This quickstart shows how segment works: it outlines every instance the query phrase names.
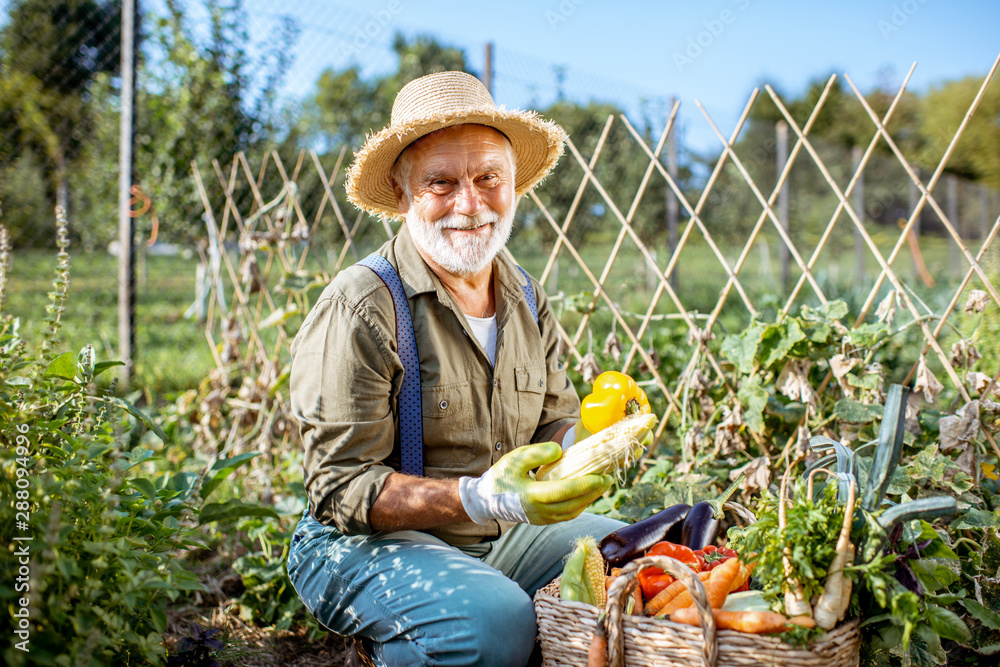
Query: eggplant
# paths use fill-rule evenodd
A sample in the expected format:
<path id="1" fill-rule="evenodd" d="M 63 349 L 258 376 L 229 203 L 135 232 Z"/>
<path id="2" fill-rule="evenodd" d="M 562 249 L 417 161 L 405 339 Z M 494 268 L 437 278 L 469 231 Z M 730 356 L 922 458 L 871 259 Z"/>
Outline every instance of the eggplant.
<path id="1" fill-rule="evenodd" d="M 667 535 L 682 525 L 691 507 L 682 503 L 674 505 L 638 522 L 621 528 L 605 537 L 600 543 L 601 554 L 610 567 L 620 567 L 645 553 L 650 547 L 666 539 Z"/>
<path id="2" fill-rule="evenodd" d="M 695 550 L 699 550 L 715 542 L 718 532 L 719 520 L 715 518 L 716 511 L 710 501 L 702 501 L 694 505 L 688 513 L 683 523 L 680 544 Z"/>
<path id="3" fill-rule="evenodd" d="M 724 515 L 723 510 L 724 505 L 740 485 L 745 475 L 741 473 L 737 480 L 718 497 L 714 499 L 697 503 L 691 508 L 684 520 L 681 531 L 681 536 L 679 544 L 686 546 L 696 551 L 714 543 L 718 533 L 720 522 Z"/>

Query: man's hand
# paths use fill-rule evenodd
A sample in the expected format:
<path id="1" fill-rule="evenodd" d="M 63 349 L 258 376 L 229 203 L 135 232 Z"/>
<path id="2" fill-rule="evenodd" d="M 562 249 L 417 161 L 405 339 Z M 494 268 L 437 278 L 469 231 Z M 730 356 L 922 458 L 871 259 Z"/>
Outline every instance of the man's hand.
<path id="1" fill-rule="evenodd" d="M 591 475 L 565 480 L 537 482 L 528 476 L 532 469 L 559 459 L 562 453 L 561 446 L 553 441 L 520 447 L 502 457 L 498 462 L 478 478 L 462 477 L 459 481 L 461 501 L 470 518 L 477 523 L 484 524 L 493 519 L 538 525 L 551 524 L 575 518 L 611 485 L 612 479 L 609 475 Z"/>

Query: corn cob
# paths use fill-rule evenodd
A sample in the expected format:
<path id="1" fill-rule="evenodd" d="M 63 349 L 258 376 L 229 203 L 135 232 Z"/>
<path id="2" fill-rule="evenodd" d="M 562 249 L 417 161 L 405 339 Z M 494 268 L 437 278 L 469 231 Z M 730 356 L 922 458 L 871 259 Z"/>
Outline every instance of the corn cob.
<path id="1" fill-rule="evenodd" d="M 573 551 L 566 562 L 560 581 L 560 598 L 588 603 L 603 609 L 607 599 L 605 583 L 606 579 L 605 564 L 595 539 L 591 536 L 584 536 L 577 540 Z"/>
<path id="2" fill-rule="evenodd" d="M 599 432 L 568 448 L 556 462 L 542 466 L 535 475 L 537 481 L 570 479 L 590 474 L 619 474 L 639 458 L 652 439 L 652 430 L 658 421 L 654 414 L 636 414 L 627 417 Z"/>

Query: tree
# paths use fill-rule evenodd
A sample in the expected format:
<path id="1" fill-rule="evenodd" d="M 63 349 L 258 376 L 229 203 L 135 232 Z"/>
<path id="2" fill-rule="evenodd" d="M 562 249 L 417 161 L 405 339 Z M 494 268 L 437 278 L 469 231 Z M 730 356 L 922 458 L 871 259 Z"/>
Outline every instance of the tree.
<path id="1" fill-rule="evenodd" d="M 994 188 L 1000 188 L 1000 156 L 996 150 L 1000 142 L 1000 87 L 995 81 L 986 90 L 983 98 L 964 131 L 947 165 L 948 171 L 986 184 Z M 955 133 L 982 84 L 982 78 L 970 77 L 956 81 L 948 82 L 932 88 L 921 100 L 919 109 L 920 121 L 919 134 L 923 142 L 918 160 L 927 168 L 935 168 Z"/>
<path id="2" fill-rule="evenodd" d="M 356 149 L 361 146 L 367 133 L 377 130 L 388 123 L 395 97 L 400 88 L 408 82 L 427 74 L 443 71 L 465 71 L 475 74 L 468 68 L 463 50 L 439 44 L 433 37 L 419 36 L 410 41 L 397 32 L 393 40 L 393 49 L 398 59 L 398 70 L 392 74 L 371 80 L 362 79 L 359 66 L 355 65 L 339 72 L 331 69 L 324 71 L 317 82 L 315 94 L 304 102 L 302 114 L 292 137 L 293 142 L 313 145 L 328 150 L 337 150 L 344 144 Z"/>
<path id="3" fill-rule="evenodd" d="M 10 11 L 10 20 L 0 31 L 0 126 L 6 131 L 0 138 L 0 167 L 8 167 L 15 159 L 22 169 L 32 163 L 38 163 L 43 172 L 50 174 L 48 197 L 68 210 L 70 164 L 79 153 L 93 118 L 93 109 L 88 103 L 88 92 L 98 73 L 115 74 L 119 68 L 120 11 L 115 2 L 96 2 L 92 0 L 18 0 Z M 7 224 L 15 230 L 32 227 L 29 220 L 18 220 L 19 211 L 7 209 Z M 8 195 L 7 189 L 0 185 L 0 196 Z M 30 153 L 38 158 L 17 159 Z"/>
<path id="4" fill-rule="evenodd" d="M 150 52 L 164 55 L 150 60 L 140 74 L 141 88 L 138 93 L 137 140 L 137 179 L 158 208 L 163 234 L 175 241 L 190 241 L 205 234 L 201 213 L 204 209 L 191 172 L 192 161 L 209 172 L 213 158 L 227 164 L 235 153 L 274 142 L 277 122 L 273 106 L 275 95 L 290 64 L 289 53 L 298 33 L 297 24 L 286 18 L 279 26 L 279 32 L 253 49 L 248 49 L 247 20 L 241 0 L 206 0 L 209 17 L 208 40 L 198 40 L 179 0 L 166 0 L 167 15 L 151 20 Z M 223 198 L 215 176 L 205 180 L 214 203 Z M 249 53 L 254 49 L 262 54 L 255 59 Z"/>
<path id="5" fill-rule="evenodd" d="M 147 14 L 142 18 L 146 37 L 137 76 L 136 115 L 136 183 L 150 198 L 160 221 L 159 239 L 187 244 L 206 234 L 202 213 L 204 209 L 191 170 L 192 160 L 201 166 L 213 205 L 224 199 L 211 167 L 213 158 L 227 164 L 234 154 L 275 141 L 278 119 L 274 109 L 274 98 L 289 64 L 290 46 L 298 33 L 295 24 L 287 20 L 280 23 L 278 34 L 270 35 L 266 47 L 251 48 L 245 28 L 247 20 L 240 0 L 206 0 L 208 18 L 204 36 L 191 25 L 186 6 L 177 0 L 167 0 L 164 15 Z M 95 121 L 78 161 L 82 168 L 73 177 L 88 181 L 88 188 L 78 196 L 87 207 L 87 220 L 93 222 L 82 231 L 86 245 L 103 245 L 116 236 L 115 225 L 99 223 L 117 219 L 117 138 L 119 118 L 116 88 L 102 78 L 91 88 L 90 103 L 96 111 Z M 146 216 L 138 221 L 140 227 L 150 220 Z"/>
<path id="6" fill-rule="evenodd" d="M 614 105 L 591 102 L 585 105 L 562 98 L 549 107 L 540 111 L 541 115 L 558 123 L 567 133 L 584 160 L 590 160 L 609 116 L 614 116 L 614 123 L 594 169 L 595 176 L 621 214 L 626 216 L 641 184 L 642 178 L 649 164 L 649 157 L 636 142 L 619 117 L 623 111 Z M 557 224 L 563 225 L 585 172 L 568 149 L 553 174 L 540 184 L 539 195 Z M 579 203 L 570 228 L 570 238 L 576 243 L 585 241 L 594 232 L 611 230 L 615 236 L 620 228 L 617 218 L 594 184 L 590 182 Z M 632 221 L 646 244 L 660 244 L 666 235 L 666 182 L 658 172 L 653 174 Z M 538 230 L 545 243 L 552 243 L 557 235 L 544 218 L 537 217 Z M 647 121 L 637 128 L 650 148 L 654 150 L 657 137 L 652 137 L 652 129 Z M 665 152 L 660 161 L 666 163 Z"/>

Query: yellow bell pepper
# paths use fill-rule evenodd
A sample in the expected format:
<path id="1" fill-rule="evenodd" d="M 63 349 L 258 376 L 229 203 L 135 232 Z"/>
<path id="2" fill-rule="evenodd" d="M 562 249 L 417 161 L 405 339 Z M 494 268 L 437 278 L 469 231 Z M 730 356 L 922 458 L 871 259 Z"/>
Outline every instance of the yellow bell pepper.
<path id="1" fill-rule="evenodd" d="M 589 432 L 596 433 L 615 423 L 630 414 L 649 414 L 651 410 L 646 394 L 629 375 L 615 371 L 606 371 L 598 376 L 594 381 L 592 393 L 583 399 L 581 409 L 581 419 Z"/>

